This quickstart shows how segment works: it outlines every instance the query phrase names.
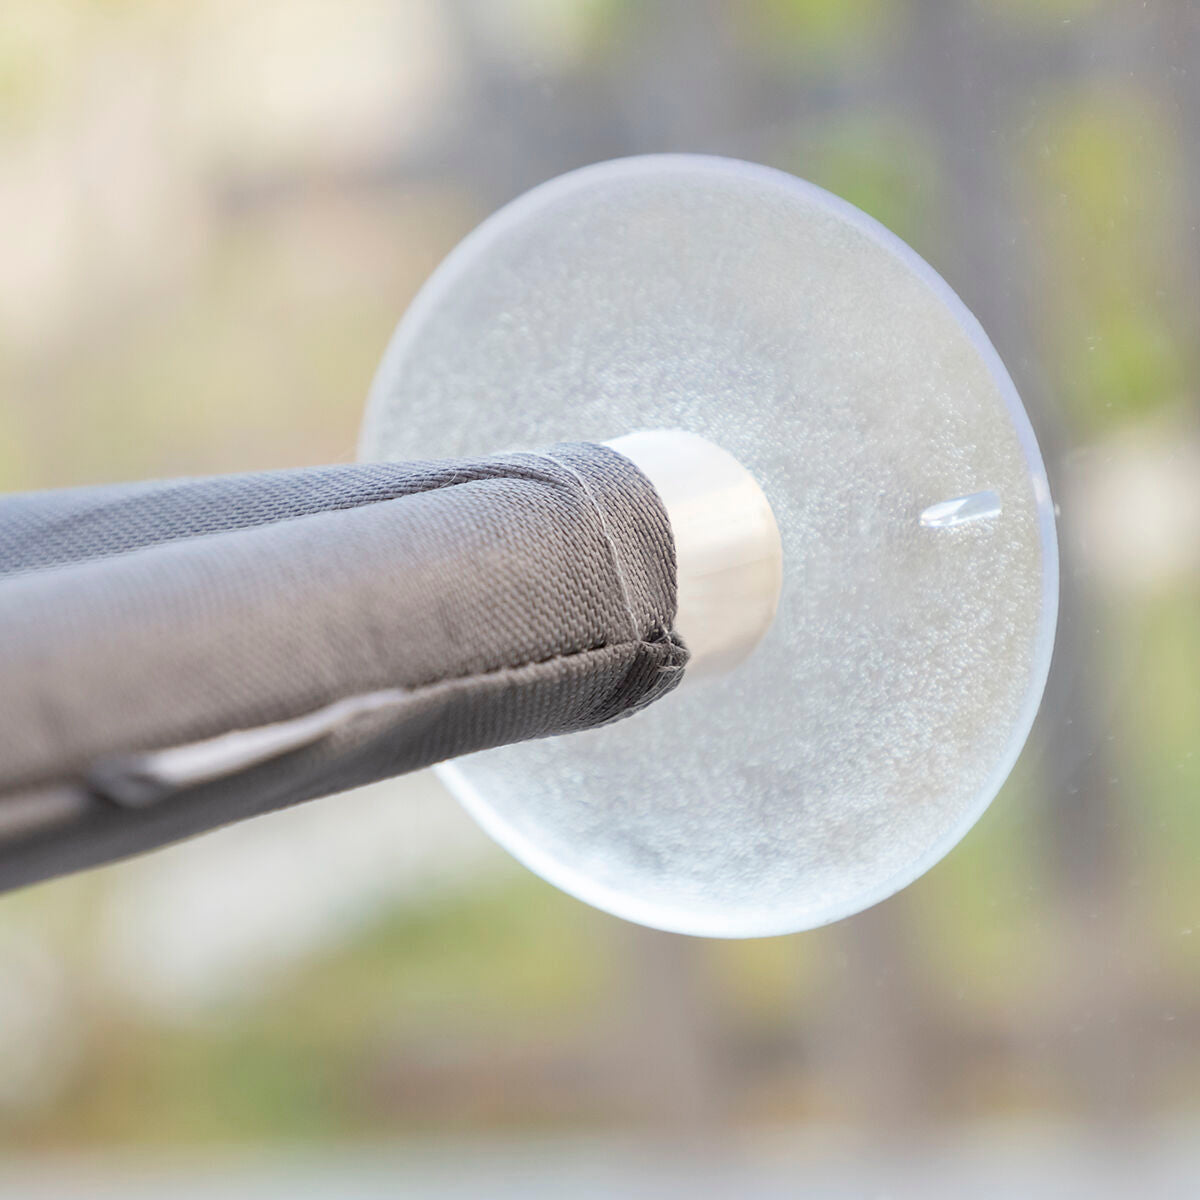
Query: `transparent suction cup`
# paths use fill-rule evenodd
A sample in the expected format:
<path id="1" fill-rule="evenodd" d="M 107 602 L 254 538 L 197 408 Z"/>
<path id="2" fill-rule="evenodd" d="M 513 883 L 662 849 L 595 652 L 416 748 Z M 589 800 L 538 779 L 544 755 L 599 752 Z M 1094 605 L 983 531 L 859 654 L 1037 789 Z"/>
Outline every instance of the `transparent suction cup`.
<path id="1" fill-rule="evenodd" d="M 517 857 L 558 886 L 612 913 L 656 927 L 701 935 L 756 936 L 806 929 L 854 913 L 903 887 L 943 856 L 981 814 L 1009 773 L 1030 729 L 1049 667 L 1057 604 L 1057 555 L 1051 500 L 1035 437 L 1008 375 L 976 321 L 934 271 L 875 221 L 823 191 L 777 171 L 709 157 L 657 156 L 605 163 L 559 178 L 518 199 L 471 234 L 435 273 L 399 327 L 373 387 L 361 449 L 370 458 L 472 454 L 570 440 L 606 441 L 639 430 L 680 429 L 703 435 L 750 470 L 771 503 L 783 542 L 783 582 L 777 616 L 757 650 L 725 675 L 696 679 L 636 717 L 596 731 L 475 754 L 442 769 L 449 783 L 481 824 Z"/>

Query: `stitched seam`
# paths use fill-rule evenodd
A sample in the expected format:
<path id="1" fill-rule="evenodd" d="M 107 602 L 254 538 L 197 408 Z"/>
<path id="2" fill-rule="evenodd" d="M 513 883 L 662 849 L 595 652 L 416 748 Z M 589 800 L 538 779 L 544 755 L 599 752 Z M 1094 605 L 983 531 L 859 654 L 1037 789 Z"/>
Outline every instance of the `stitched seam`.
<path id="1" fill-rule="evenodd" d="M 605 641 L 574 650 L 564 651 L 541 658 L 529 658 L 517 663 L 507 663 L 477 671 L 458 675 L 449 675 L 427 680 L 399 689 L 410 695 L 424 689 L 444 683 L 483 678 L 506 671 L 570 660 L 586 654 L 591 654 L 607 649 L 617 650 L 628 647 L 633 648 L 642 646 L 677 645 L 677 641 L 668 635 L 660 639 L 654 639 L 637 636 L 623 641 Z"/>
<path id="2" fill-rule="evenodd" d="M 579 485 L 583 494 L 599 520 L 602 534 L 609 548 L 629 623 L 629 629 L 632 640 L 640 644 L 647 640 L 640 634 L 638 619 L 633 605 L 623 557 L 603 507 L 596 498 L 590 485 L 582 474 L 571 464 L 547 452 L 534 452 L 535 457 L 546 459 L 569 472 Z"/>
<path id="3" fill-rule="evenodd" d="M 646 646 L 670 646 L 678 644 L 668 638 L 659 642 L 637 638 L 619 642 L 608 642 L 575 651 L 570 651 L 541 659 L 531 659 L 517 664 L 499 666 L 470 674 L 449 676 L 398 690 L 409 696 L 416 695 L 422 691 L 444 684 L 486 679 L 497 674 L 565 661 L 608 649 L 617 650 L 628 648 L 634 649 Z M 658 669 L 666 671 L 676 669 L 668 664 Z"/>
<path id="4" fill-rule="evenodd" d="M 607 643 L 511 665 L 504 665 L 468 674 L 448 676 L 410 687 L 399 686 L 339 696 L 293 716 L 279 718 L 264 725 L 239 725 L 220 733 L 135 753 L 103 756 L 83 770 L 83 779 L 100 780 L 107 764 L 146 759 L 163 752 L 217 740 L 231 733 L 248 732 L 274 725 L 286 725 L 303 720 L 334 706 L 366 696 L 394 694 L 396 704 L 420 699 L 427 693 L 440 687 L 471 684 L 505 674 L 576 658 L 609 649 L 615 650 L 662 646 L 675 651 L 666 662 L 657 665 L 654 678 L 679 672 L 684 664 L 678 662 L 679 643 L 668 637 L 656 643 L 644 639 Z M 612 719 L 641 710 L 654 688 L 648 685 L 638 697 L 627 704 Z M 29 790 L 30 782 L 25 780 L 15 788 L 15 793 Z M 38 786 L 60 782 L 56 777 L 34 782 Z M 6 789 L 0 796 L 0 806 L 14 793 Z M 314 736 L 313 743 L 329 735 L 327 731 Z M 292 749 L 303 749 L 302 743 Z"/>
<path id="5" fill-rule="evenodd" d="M 69 558 L 45 560 L 35 556 L 18 566 L 7 566 L 0 553 L 0 581 L 112 559 L 204 538 L 229 535 L 283 525 L 331 513 L 364 509 L 475 482 L 522 479 L 519 474 L 490 474 L 477 466 L 469 473 L 454 471 L 449 477 L 426 485 L 414 491 L 394 491 L 387 494 L 336 501 L 310 511 L 285 513 L 209 529 L 191 530 Z M 103 509 L 98 507 L 81 515 L 91 517 L 102 511 L 110 514 L 128 501 L 120 498 Z M 413 465 L 396 462 L 389 464 L 386 460 L 376 465 Z M 196 482 L 206 482 L 209 477 L 202 477 Z M 503 455 L 491 456 L 503 460 Z M 553 481 L 537 480 L 542 484 Z M 437 459 L 430 464 L 436 467 Z"/>

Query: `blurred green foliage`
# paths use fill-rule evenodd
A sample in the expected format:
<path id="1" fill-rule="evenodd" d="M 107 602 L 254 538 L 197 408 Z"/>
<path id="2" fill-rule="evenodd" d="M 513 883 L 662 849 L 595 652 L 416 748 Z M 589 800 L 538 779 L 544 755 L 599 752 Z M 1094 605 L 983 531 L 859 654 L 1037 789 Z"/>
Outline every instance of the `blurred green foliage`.
<path id="1" fill-rule="evenodd" d="M 938 160 L 916 127 L 890 114 L 853 115 L 829 119 L 821 128 L 801 139 L 801 145 L 779 162 L 782 167 L 812 181 L 863 209 L 905 240 L 928 244 L 936 239 L 938 205 L 940 200 Z"/>
<path id="2" fill-rule="evenodd" d="M 1055 320 L 1044 327 L 1052 341 L 1048 358 L 1058 366 L 1063 401 L 1082 430 L 1091 433 L 1146 415 L 1151 409 L 1179 404 L 1195 371 L 1194 346 L 1179 312 L 1181 297 L 1163 285 L 1178 277 L 1173 259 L 1181 252 L 1177 232 L 1183 219 L 1177 171 L 1180 148 L 1173 143 L 1171 122 L 1144 96 L 1132 90 L 1109 90 L 1065 97 L 1043 115 L 1036 137 L 1037 148 L 1031 197 L 1044 227 L 1042 243 L 1046 257 L 1045 286 L 1051 291 Z"/>
<path id="3" fill-rule="evenodd" d="M 754 0 L 745 6 L 746 21 L 766 52 L 795 62 L 820 63 L 831 56 L 859 54 L 876 46 L 902 27 L 903 8 L 896 0 L 843 0 L 839 3 L 831 3 L 827 0 Z"/>

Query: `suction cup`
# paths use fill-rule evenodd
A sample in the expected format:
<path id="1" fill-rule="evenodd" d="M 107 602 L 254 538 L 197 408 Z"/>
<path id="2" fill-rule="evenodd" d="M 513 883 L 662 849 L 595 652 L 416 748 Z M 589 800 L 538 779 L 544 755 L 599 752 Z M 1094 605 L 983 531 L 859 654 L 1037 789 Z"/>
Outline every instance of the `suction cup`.
<path id="1" fill-rule="evenodd" d="M 441 769 L 462 802 L 498 841 L 546 879 L 601 908 L 650 926 L 708 936 L 758 936 L 810 928 L 856 912 L 906 885 L 944 855 L 977 819 L 1005 780 L 1027 736 L 1048 674 L 1057 608 L 1057 555 L 1052 505 L 1036 439 L 1010 379 L 978 323 L 928 264 L 872 219 L 820 189 L 776 171 L 723 159 L 660 155 L 590 166 L 531 191 L 483 224 L 438 269 L 399 326 L 373 386 L 361 448 L 368 459 L 471 454 L 571 440 L 606 441 L 641 430 L 683 430 L 706 438 L 747 468 L 771 504 L 782 541 L 783 576 L 777 614 L 755 651 L 723 673 L 701 675 L 641 714 L 603 729 L 473 755 Z"/>

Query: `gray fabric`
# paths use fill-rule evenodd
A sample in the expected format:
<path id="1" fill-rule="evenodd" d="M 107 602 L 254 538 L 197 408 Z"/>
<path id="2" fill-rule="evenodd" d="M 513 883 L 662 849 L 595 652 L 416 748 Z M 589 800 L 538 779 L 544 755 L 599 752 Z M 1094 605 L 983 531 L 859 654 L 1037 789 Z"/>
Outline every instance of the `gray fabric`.
<path id="1" fill-rule="evenodd" d="M 72 785 L 88 797 L 82 811 L 57 827 L 0 843 L 0 888 L 104 861 L 226 822 L 498 744 L 581 729 L 626 715 L 660 696 L 677 682 L 687 654 L 671 631 L 675 605 L 674 559 L 669 526 L 652 486 L 628 460 L 603 446 L 582 444 L 471 461 L 356 466 L 0 498 L 0 802 Z M 395 694 L 301 748 L 238 773 L 131 808 L 112 801 L 140 801 L 137 755 L 301 717 L 351 697 L 392 690 Z"/>
<path id="2" fill-rule="evenodd" d="M 151 545 L 256 526 L 398 498 L 457 482 L 454 463 L 351 464 L 226 476 L 175 479 L 5 495 L 0 495 L 0 577 L 50 566 L 101 558 Z"/>

